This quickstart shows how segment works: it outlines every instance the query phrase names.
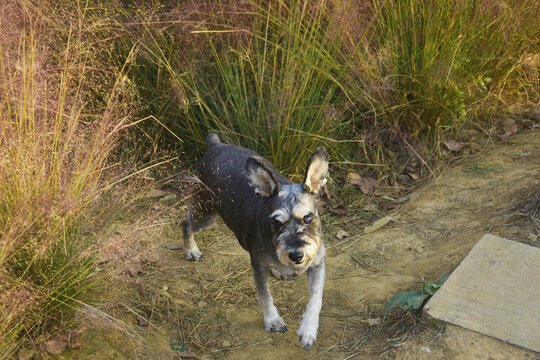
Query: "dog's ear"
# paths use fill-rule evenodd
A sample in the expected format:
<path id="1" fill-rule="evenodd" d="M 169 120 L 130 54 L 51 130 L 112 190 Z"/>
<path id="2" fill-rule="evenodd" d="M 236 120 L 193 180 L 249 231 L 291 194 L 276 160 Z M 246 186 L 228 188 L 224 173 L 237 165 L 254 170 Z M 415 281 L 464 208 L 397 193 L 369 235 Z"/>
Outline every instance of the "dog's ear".
<path id="1" fill-rule="evenodd" d="M 264 197 L 266 197 L 279 192 L 279 185 L 264 162 L 258 160 L 255 158 L 251 157 L 247 159 L 245 166 L 250 184 L 254 187 L 255 193 L 259 194 Z"/>
<path id="2" fill-rule="evenodd" d="M 327 153 L 324 147 L 319 147 L 310 157 L 306 171 L 305 178 L 302 185 L 305 191 L 309 193 L 319 194 L 322 187 L 326 184 L 328 172 L 328 162 L 329 158 Z"/>

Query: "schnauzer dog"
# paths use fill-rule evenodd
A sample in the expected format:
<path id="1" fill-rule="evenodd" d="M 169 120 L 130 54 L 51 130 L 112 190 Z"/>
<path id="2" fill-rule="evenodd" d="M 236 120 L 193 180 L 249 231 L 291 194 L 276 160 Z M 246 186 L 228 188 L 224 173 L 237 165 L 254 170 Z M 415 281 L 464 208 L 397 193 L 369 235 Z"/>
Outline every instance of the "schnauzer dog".
<path id="1" fill-rule="evenodd" d="M 268 284 L 268 271 L 283 280 L 295 277 L 307 271 L 310 300 L 302 317 L 297 333 L 303 348 L 308 349 L 314 344 L 317 336 L 325 277 L 325 247 L 323 241 L 317 203 L 319 194 L 327 179 L 328 171 L 328 155 L 323 147 L 318 148 L 309 159 L 303 182 L 296 184 L 278 172 L 270 162 L 254 152 L 244 148 L 222 143 L 216 134 L 210 133 L 206 140 L 208 149 L 198 169 L 201 182 L 205 184 L 193 195 L 191 207 L 186 218 L 182 221 L 185 255 L 188 260 L 199 260 L 204 258 L 194 239 L 194 234 L 209 226 L 217 213 L 235 234 L 242 248 L 249 252 L 259 303 L 262 308 L 266 330 L 270 332 L 284 332 L 288 329 L 273 303 Z"/>

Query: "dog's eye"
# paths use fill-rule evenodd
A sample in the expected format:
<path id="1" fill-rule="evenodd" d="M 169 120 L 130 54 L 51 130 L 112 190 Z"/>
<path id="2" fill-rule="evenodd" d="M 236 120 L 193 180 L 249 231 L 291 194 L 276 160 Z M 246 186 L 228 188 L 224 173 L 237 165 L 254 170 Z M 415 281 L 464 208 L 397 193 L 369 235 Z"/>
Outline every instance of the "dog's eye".
<path id="1" fill-rule="evenodd" d="M 312 215 L 308 215 L 304 216 L 303 220 L 305 224 L 310 224 L 313 220 L 313 219 Z"/>
<path id="2" fill-rule="evenodd" d="M 283 223 L 275 217 L 272 217 L 271 220 L 274 226 L 278 228 L 279 228 L 284 225 L 283 224 Z"/>

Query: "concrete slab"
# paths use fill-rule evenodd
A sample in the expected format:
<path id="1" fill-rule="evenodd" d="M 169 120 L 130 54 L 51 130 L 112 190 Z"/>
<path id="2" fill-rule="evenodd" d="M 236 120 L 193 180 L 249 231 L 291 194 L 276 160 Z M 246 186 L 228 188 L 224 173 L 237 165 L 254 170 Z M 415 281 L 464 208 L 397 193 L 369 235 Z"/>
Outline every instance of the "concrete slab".
<path id="1" fill-rule="evenodd" d="M 486 234 L 474 247 L 443 285 L 424 307 L 424 315 L 429 319 L 439 320 L 463 327 L 540 353 L 540 249 L 516 242 Z"/>

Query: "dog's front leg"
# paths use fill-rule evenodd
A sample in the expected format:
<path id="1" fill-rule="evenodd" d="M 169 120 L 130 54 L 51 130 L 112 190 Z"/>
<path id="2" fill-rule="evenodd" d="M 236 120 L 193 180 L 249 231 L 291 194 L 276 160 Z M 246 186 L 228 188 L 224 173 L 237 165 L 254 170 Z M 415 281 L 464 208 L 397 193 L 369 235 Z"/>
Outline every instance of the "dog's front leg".
<path id="1" fill-rule="evenodd" d="M 258 300 L 263 312 L 266 331 L 273 332 L 286 332 L 288 328 L 285 322 L 279 315 L 276 307 L 274 306 L 273 301 L 268 284 L 268 269 L 261 264 L 252 259 L 252 265 L 254 280 L 258 295 Z"/>
<path id="2" fill-rule="evenodd" d="M 303 314 L 300 322 L 300 326 L 297 332 L 300 341 L 304 349 L 309 349 L 316 341 L 319 322 L 319 316 L 322 305 L 322 298 L 326 273 L 325 266 L 325 260 L 323 260 L 319 265 L 309 268 L 307 274 L 310 299 L 307 305 L 305 313 Z"/>

